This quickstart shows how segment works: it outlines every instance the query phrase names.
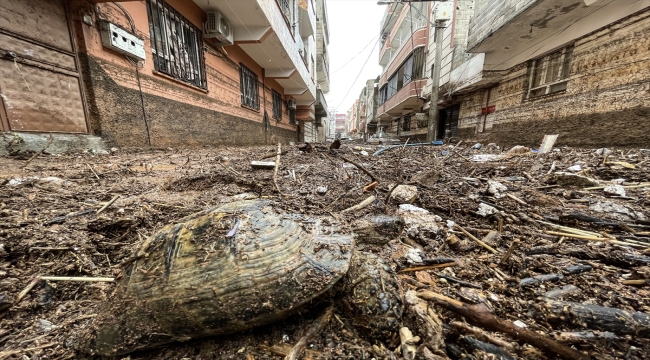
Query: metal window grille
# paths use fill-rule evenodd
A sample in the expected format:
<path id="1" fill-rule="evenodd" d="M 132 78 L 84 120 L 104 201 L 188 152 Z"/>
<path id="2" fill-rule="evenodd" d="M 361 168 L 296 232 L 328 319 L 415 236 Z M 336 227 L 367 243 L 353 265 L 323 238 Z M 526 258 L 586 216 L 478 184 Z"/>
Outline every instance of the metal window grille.
<path id="1" fill-rule="evenodd" d="M 287 18 L 289 19 L 293 18 L 291 16 L 291 0 L 278 0 L 282 11 Z"/>
<path id="2" fill-rule="evenodd" d="M 398 89 L 398 73 L 396 73 L 389 79 L 388 83 L 388 87 L 387 100 L 389 99 L 397 93 Z"/>
<path id="3" fill-rule="evenodd" d="M 386 102 L 387 98 L 387 85 L 383 85 L 379 91 L 379 104 L 380 106 L 384 104 Z"/>
<path id="4" fill-rule="evenodd" d="M 200 88 L 207 89 L 207 83 L 204 53 L 202 41 L 203 36 L 201 30 L 189 21 L 163 0 L 147 0 L 147 6 L 150 35 L 154 66 L 155 70 Z"/>
<path id="5" fill-rule="evenodd" d="M 402 131 L 411 131 L 411 116 L 412 115 L 408 114 L 404 116 L 402 122 Z"/>
<path id="6" fill-rule="evenodd" d="M 420 79 L 425 77 L 425 73 L 426 55 L 424 51 L 424 47 L 420 47 L 415 49 L 412 56 L 413 60 L 412 65 L 412 79 Z"/>
<path id="7" fill-rule="evenodd" d="M 258 76 L 251 70 L 244 65 L 240 63 L 240 83 L 241 99 L 242 105 L 255 110 L 260 110 L 259 98 Z"/>
<path id="8" fill-rule="evenodd" d="M 412 55 L 406 60 L 406 61 L 404 65 L 404 72 L 403 85 L 405 85 L 409 83 L 413 80 L 413 61 L 414 59 Z"/>
<path id="9" fill-rule="evenodd" d="M 281 120 L 282 114 L 282 105 L 283 101 L 282 97 L 280 93 L 274 90 L 272 90 L 272 117 L 278 120 Z"/>
<path id="10" fill-rule="evenodd" d="M 529 98 L 534 98 L 559 92 L 567 89 L 568 80 L 573 53 L 573 45 L 537 60 L 532 63 L 533 69 L 530 82 Z"/>

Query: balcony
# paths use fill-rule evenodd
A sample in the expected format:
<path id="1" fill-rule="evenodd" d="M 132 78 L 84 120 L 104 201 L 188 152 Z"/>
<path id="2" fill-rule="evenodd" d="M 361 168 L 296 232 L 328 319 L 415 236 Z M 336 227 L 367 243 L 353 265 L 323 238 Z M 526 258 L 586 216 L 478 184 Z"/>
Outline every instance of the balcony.
<path id="1" fill-rule="evenodd" d="M 648 1 L 630 0 L 618 0 L 614 1 L 598 0 L 588 2 L 572 0 L 491 0 L 485 5 L 487 10 L 471 20 L 469 34 L 468 51 L 474 53 L 485 53 L 485 71 L 501 71 L 545 54 L 607 25 L 648 8 Z"/>
<path id="2" fill-rule="evenodd" d="M 291 27 L 287 25 L 285 18 L 285 11 L 294 2 L 289 0 L 267 1 L 257 0 L 235 1 L 221 2 L 223 1 L 193 0 L 203 11 L 220 11 L 230 23 L 233 30 L 235 43 L 258 64 L 265 68 L 266 77 L 274 79 L 284 88 L 284 95 L 290 95 L 297 101 L 298 105 L 310 105 L 316 100 L 316 87 L 305 64 L 305 58 L 309 59 L 311 54 L 301 55 L 299 50 L 301 41 L 297 42 L 298 36 L 294 37 Z M 312 52 L 313 48 L 306 51 Z"/>
<path id="3" fill-rule="evenodd" d="M 323 93 L 319 88 L 317 91 L 317 101 L 315 105 L 316 124 L 318 125 L 322 124 L 321 118 L 327 118 L 329 114 L 328 113 L 328 109 L 327 102 Z"/>
<path id="4" fill-rule="evenodd" d="M 299 32 L 301 37 L 308 37 L 314 35 L 316 32 L 316 10 L 314 4 L 314 0 L 295 0 L 299 2 L 298 9 Z M 289 1 L 287 0 L 279 0 L 282 1 Z"/>
<path id="5" fill-rule="evenodd" d="M 380 120 L 386 120 L 394 117 L 398 117 L 415 109 L 421 106 L 423 102 L 419 97 L 422 93 L 424 86 L 426 85 L 427 79 L 419 79 L 410 82 L 406 86 L 402 87 L 399 91 L 378 108 L 377 113 L 377 118 Z"/>

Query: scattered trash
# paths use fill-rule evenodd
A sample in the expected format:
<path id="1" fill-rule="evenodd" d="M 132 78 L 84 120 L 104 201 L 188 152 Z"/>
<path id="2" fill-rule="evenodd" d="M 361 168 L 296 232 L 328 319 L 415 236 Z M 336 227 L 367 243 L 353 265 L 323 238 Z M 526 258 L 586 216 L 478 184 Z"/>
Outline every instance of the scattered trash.
<path id="1" fill-rule="evenodd" d="M 621 185 L 608 185 L 610 186 L 606 186 L 603 190 L 604 193 L 608 195 L 625 197 L 626 193 L 625 188 Z"/>
<path id="2" fill-rule="evenodd" d="M 403 204 L 399 206 L 398 212 L 404 224 L 405 231 L 408 236 L 414 239 L 420 238 L 424 236 L 430 237 L 439 234 L 440 228 L 437 224 L 443 220 L 439 216 L 435 215 L 424 209 L 408 204 Z"/>
<path id="3" fill-rule="evenodd" d="M 507 153 L 508 156 L 522 155 L 527 154 L 531 152 L 531 149 L 527 147 L 518 145 L 510 149 Z"/>
<path id="4" fill-rule="evenodd" d="M 480 203 L 478 206 L 477 214 L 481 216 L 485 217 L 499 213 L 497 209 L 493 207 L 483 203 Z"/>
<path id="5" fill-rule="evenodd" d="M 555 143 L 556 142 L 559 135 L 546 135 L 543 140 L 539 150 L 539 154 L 544 154 L 549 152 L 552 150 Z"/>
<path id="6" fill-rule="evenodd" d="M 592 179 L 585 176 L 569 173 L 561 172 L 557 172 L 551 176 L 549 183 L 556 184 L 563 187 L 582 187 L 582 188 L 598 186 L 599 184 L 597 180 Z"/>
<path id="7" fill-rule="evenodd" d="M 577 172 L 581 172 L 583 170 L 581 166 L 582 165 L 575 165 L 568 168 L 567 169 L 567 170 L 575 173 Z"/>
<path id="8" fill-rule="evenodd" d="M 488 193 L 498 199 L 504 196 L 506 196 L 502 193 L 508 190 L 506 186 L 497 181 L 489 180 L 488 183 Z"/>

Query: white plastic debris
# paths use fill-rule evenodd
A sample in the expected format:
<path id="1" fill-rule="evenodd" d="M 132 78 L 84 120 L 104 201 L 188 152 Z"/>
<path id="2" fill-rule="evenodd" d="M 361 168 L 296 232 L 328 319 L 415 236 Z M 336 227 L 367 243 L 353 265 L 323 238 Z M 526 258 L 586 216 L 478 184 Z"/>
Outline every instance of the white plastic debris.
<path id="1" fill-rule="evenodd" d="M 612 152 L 613 151 L 607 148 L 600 148 L 594 151 L 598 155 L 610 155 Z"/>
<path id="2" fill-rule="evenodd" d="M 500 198 L 503 197 L 502 193 L 508 190 L 508 188 L 504 185 L 498 182 L 499 181 L 489 180 L 488 183 L 488 193 L 496 198 Z"/>
<path id="3" fill-rule="evenodd" d="M 574 165 L 566 169 L 569 171 L 574 172 L 579 172 L 583 170 L 581 166 L 582 165 Z"/>
<path id="4" fill-rule="evenodd" d="M 485 217 L 498 213 L 497 209 L 493 207 L 483 203 L 479 203 L 477 214 L 482 216 Z"/>
<path id="5" fill-rule="evenodd" d="M 471 161 L 476 162 L 487 162 L 496 161 L 506 158 L 502 155 L 490 154 L 478 154 L 472 156 Z"/>
<path id="6" fill-rule="evenodd" d="M 606 194 L 624 197 L 626 196 L 626 192 L 625 188 L 621 185 L 609 185 L 603 190 Z"/>
<path id="7" fill-rule="evenodd" d="M 364 150 L 359 153 L 363 156 L 367 156 L 370 154 L 366 151 Z"/>
<path id="8" fill-rule="evenodd" d="M 15 178 L 10 180 L 7 184 L 7 186 L 14 187 L 18 187 L 36 183 L 39 184 L 49 184 L 64 185 L 68 185 L 71 183 L 57 177 L 47 177 L 41 178 L 37 176 L 32 177 L 22 178 Z"/>
<path id="9" fill-rule="evenodd" d="M 514 325 L 520 328 L 526 328 L 527 326 L 526 324 L 519 320 L 517 320 L 513 322 Z"/>
<path id="10" fill-rule="evenodd" d="M 449 230 L 453 230 L 454 226 L 455 226 L 455 222 L 451 220 L 446 220 L 446 224 L 449 229 Z"/>
<path id="11" fill-rule="evenodd" d="M 318 186 L 316 190 L 317 194 L 321 195 L 325 195 L 327 193 L 328 189 L 326 186 Z"/>
<path id="12" fill-rule="evenodd" d="M 417 264 L 422 263 L 422 258 L 420 254 L 420 249 L 414 248 L 410 248 L 404 256 L 409 264 Z"/>
<path id="13" fill-rule="evenodd" d="M 484 146 L 480 143 L 476 143 L 473 147 L 472 145 L 472 149 L 474 149 L 478 150 L 482 148 Z"/>

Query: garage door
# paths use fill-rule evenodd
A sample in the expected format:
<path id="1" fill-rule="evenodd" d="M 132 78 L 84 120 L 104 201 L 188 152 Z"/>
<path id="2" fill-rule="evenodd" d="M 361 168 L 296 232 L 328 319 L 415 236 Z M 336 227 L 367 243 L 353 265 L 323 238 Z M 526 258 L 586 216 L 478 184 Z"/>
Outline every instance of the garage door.
<path id="1" fill-rule="evenodd" d="M 2 130 L 48 132 L 87 133 L 88 131 L 79 72 L 74 47 L 63 0 L 0 0 L 0 95 L 2 103 L 0 110 Z"/>

